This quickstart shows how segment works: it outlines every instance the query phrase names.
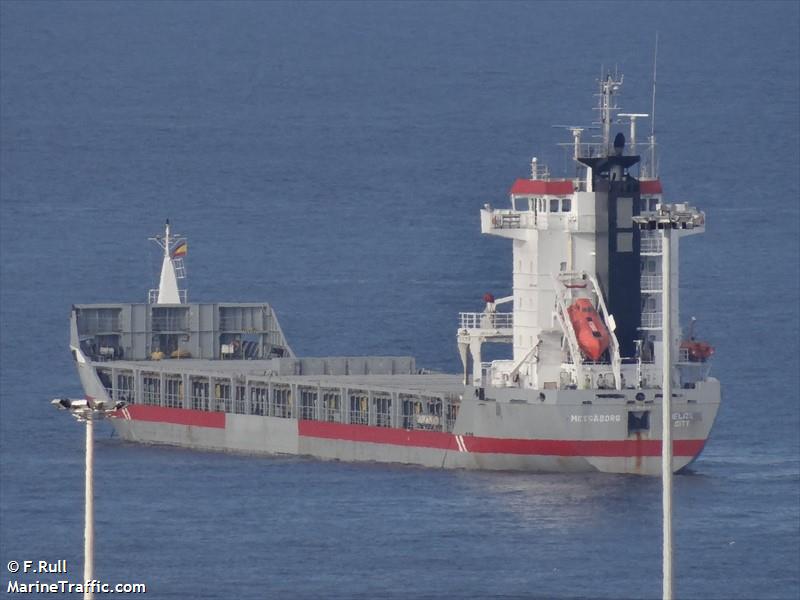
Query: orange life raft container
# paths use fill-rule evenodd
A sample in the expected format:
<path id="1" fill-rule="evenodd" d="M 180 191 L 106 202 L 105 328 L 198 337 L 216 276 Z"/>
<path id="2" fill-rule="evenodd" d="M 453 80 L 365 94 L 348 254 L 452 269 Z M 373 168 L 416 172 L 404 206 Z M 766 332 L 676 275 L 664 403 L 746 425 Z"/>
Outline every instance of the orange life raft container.
<path id="1" fill-rule="evenodd" d="M 609 333 L 589 298 L 580 298 L 567 308 L 568 314 L 576 335 L 579 347 L 586 357 L 597 362 L 610 344 L 610 338 Z"/>

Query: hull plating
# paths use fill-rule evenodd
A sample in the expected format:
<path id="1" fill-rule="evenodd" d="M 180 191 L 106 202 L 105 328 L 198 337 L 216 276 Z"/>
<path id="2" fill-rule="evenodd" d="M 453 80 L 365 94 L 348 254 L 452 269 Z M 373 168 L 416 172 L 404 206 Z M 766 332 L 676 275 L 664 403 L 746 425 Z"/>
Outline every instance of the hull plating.
<path id="1" fill-rule="evenodd" d="M 571 407 L 547 407 L 531 405 L 513 415 L 515 421 L 538 422 L 537 433 L 558 428 L 540 419 L 548 412 L 565 416 L 574 433 L 588 428 L 589 432 L 582 437 L 493 437 L 464 431 L 463 423 L 458 423 L 453 433 L 310 421 L 255 415 L 241 415 L 137 405 L 124 409 L 113 423 L 122 438 L 133 442 L 174 445 L 188 448 L 270 455 L 277 454 L 299 455 L 331 460 L 399 463 L 429 467 L 544 472 L 603 472 L 657 475 L 660 471 L 661 440 L 655 432 L 627 434 L 627 418 L 624 435 L 615 437 L 613 432 L 622 421 L 628 410 L 604 408 L 604 414 L 573 415 Z M 694 405 L 694 420 L 682 424 L 680 438 L 674 441 L 674 469 L 679 470 L 694 460 L 704 448 L 708 428 L 716 413 L 716 405 L 706 404 L 701 411 Z M 691 413 L 679 409 L 674 416 L 684 417 Z M 660 423 L 660 416 L 653 414 L 653 423 Z M 653 413 L 660 413 L 657 407 L 651 407 Z"/>

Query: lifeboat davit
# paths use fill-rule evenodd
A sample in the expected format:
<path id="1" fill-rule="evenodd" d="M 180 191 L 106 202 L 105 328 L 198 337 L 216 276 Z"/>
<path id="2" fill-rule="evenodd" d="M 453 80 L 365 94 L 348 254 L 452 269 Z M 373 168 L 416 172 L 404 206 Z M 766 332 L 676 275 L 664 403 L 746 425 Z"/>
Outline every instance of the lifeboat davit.
<path id="1" fill-rule="evenodd" d="M 608 331 L 589 298 L 580 298 L 567 308 L 568 314 L 577 338 L 579 347 L 586 357 L 594 361 L 598 361 L 610 344 L 610 336 Z"/>

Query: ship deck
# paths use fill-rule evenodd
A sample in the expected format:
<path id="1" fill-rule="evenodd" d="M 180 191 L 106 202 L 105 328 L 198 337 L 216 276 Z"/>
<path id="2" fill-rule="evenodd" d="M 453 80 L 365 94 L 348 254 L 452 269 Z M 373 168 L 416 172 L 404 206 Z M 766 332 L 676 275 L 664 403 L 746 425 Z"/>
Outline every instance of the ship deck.
<path id="1" fill-rule="evenodd" d="M 404 372 L 385 372 L 386 367 L 396 363 L 398 359 L 390 357 L 358 357 L 337 359 L 343 361 L 363 360 L 368 361 L 382 361 L 384 369 L 376 369 L 368 362 L 364 373 L 331 373 L 330 365 L 336 358 L 311 359 L 322 372 L 314 372 L 306 366 L 301 374 L 286 373 L 284 367 L 289 359 L 245 360 L 176 359 L 159 361 L 121 360 L 93 363 L 95 367 L 122 372 L 128 371 L 158 375 L 181 375 L 219 379 L 243 379 L 301 386 L 360 389 L 421 395 L 451 396 L 462 394 L 464 390 L 463 377 L 457 374 Z M 295 363 L 305 359 L 295 359 Z"/>

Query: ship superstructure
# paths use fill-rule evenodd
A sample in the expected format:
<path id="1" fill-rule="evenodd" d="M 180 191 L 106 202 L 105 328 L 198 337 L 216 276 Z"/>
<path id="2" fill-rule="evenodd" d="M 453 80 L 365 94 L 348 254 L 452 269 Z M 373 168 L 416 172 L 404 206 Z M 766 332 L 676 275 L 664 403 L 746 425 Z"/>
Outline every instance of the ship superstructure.
<path id="1" fill-rule="evenodd" d="M 711 345 L 680 335 L 677 289 L 679 245 L 673 237 L 668 261 L 663 261 L 662 231 L 639 228 L 644 216 L 669 215 L 675 238 L 705 231 L 705 214 L 686 204 L 665 205 L 655 167 L 654 136 L 643 146 L 650 154 L 644 169 L 636 152 L 636 119 L 648 115 L 620 112 L 615 101 L 622 79 L 611 74 L 599 82 L 598 109 L 601 138 L 598 142 L 582 143 L 583 128 L 573 126 L 570 146 L 576 169 L 572 178 L 552 178 L 533 158 L 530 177 L 511 186 L 509 207 L 481 209 L 481 232 L 512 240 L 513 295 L 497 299 L 487 293 L 482 311 L 461 313 L 456 337 L 464 369 L 460 376 L 420 372 L 412 357 L 340 357 L 298 358 L 292 351 L 269 304 L 189 303 L 178 283 L 185 275 L 186 239 L 171 233 L 168 222 L 163 236 L 153 238 L 163 250 L 161 279 L 146 303 L 73 306 L 71 346 L 87 397 L 126 403 L 114 425 L 125 439 L 206 449 L 307 455 L 329 459 L 394 462 L 440 467 L 551 471 L 600 471 L 652 474 L 660 473 L 662 361 L 665 343 L 679 359 L 671 366 L 675 471 L 696 459 L 707 439 L 720 403 L 719 381 L 709 376 Z M 483 343 L 511 344 L 511 359 L 482 362 Z M 670 293 L 672 336 L 662 335 L 664 293 Z M 629 139 L 612 129 L 620 117 L 630 119 Z M 673 286 L 665 291 L 661 268 L 670 263 Z"/>
<path id="2" fill-rule="evenodd" d="M 512 239 L 513 295 L 488 304 L 484 313 L 462 313 L 459 344 L 465 369 L 465 382 L 471 379 L 478 386 L 566 389 L 649 387 L 661 381 L 663 279 L 662 274 L 662 236 L 660 230 L 638 231 L 633 220 L 638 216 L 657 214 L 662 205 L 662 187 L 651 158 L 644 178 L 636 178 L 631 173 L 642 157 L 625 152 L 625 135 L 620 132 L 611 140 L 611 124 L 620 116 L 630 118 L 631 147 L 636 149 L 636 118 L 647 114 L 618 114 L 615 96 L 623 81 L 610 76 L 600 82 L 599 107 L 602 138 L 598 143 L 580 143 L 582 128 L 573 128 L 573 157 L 578 167 L 577 177 L 558 179 L 542 176 L 543 170 L 534 157 L 529 179 L 518 179 L 510 189 L 510 208 L 496 208 L 486 204 L 481 212 L 482 233 Z M 598 329 L 584 335 L 609 338 L 601 357 L 596 355 L 582 342 L 583 326 L 571 316 L 572 309 L 583 298 L 584 310 L 595 311 Z M 678 238 L 705 231 L 705 215 L 684 203 L 673 207 L 689 216 L 675 233 Z M 684 383 L 693 378 L 701 381 L 708 373 L 708 362 L 692 360 L 683 346 L 677 368 Z M 481 363 L 481 345 L 485 341 L 510 342 L 513 346 L 513 360 Z M 673 244 L 671 251 L 672 277 L 671 299 L 672 323 L 679 324 L 678 270 L 679 244 Z M 681 345 L 681 329 L 674 326 L 672 344 L 677 350 Z M 514 307 L 510 312 L 497 312 L 497 307 L 507 304 Z M 654 157 L 652 138 L 647 148 Z"/>

